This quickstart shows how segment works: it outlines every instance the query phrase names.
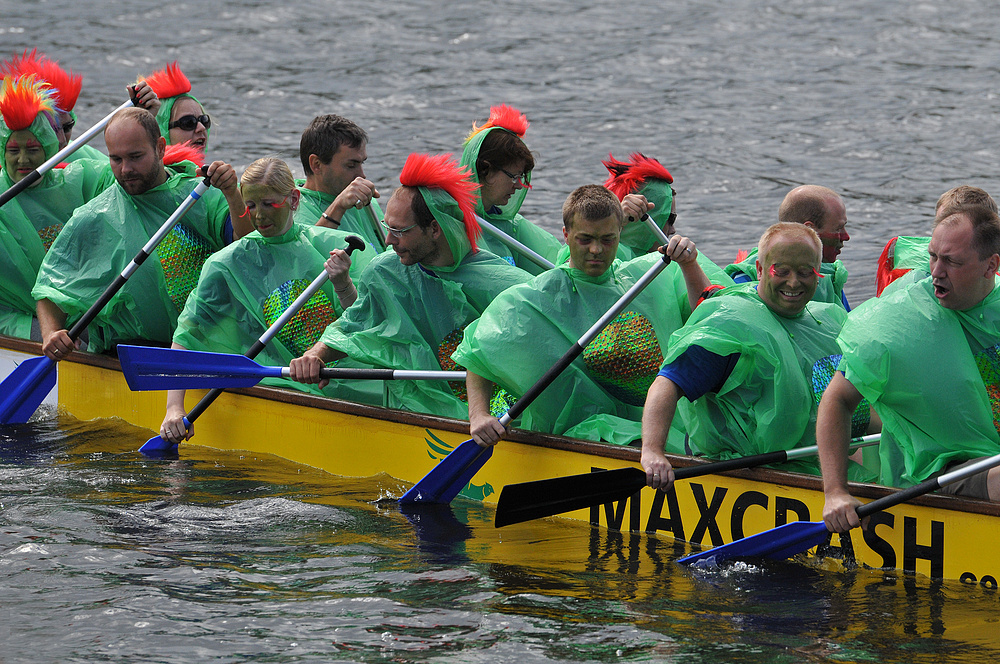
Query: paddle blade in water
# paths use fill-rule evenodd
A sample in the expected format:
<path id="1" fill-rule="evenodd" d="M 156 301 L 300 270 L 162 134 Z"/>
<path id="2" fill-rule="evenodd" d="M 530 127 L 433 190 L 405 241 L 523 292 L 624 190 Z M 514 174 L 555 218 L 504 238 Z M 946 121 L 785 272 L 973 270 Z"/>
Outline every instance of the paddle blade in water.
<path id="1" fill-rule="evenodd" d="M 0 385 L 0 418 L 0 424 L 9 424 L 26 423 L 56 384 L 57 376 L 55 363 L 47 357 L 42 356 L 28 359 L 20 364 Z"/>
<path id="2" fill-rule="evenodd" d="M 117 351 L 128 386 L 134 391 L 151 390 L 248 387 L 256 385 L 262 378 L 271 375 L 280 375 L 281 368 L 263 367 L 248 357 L 240 355 L 139 346 L 119 345 Z"/>
<path id="3" fill-rule="evenodd" d="M 498 500 L 495 522 L 495 528 L 503 526 L 626 499 L 646 485 L 646 474 L 641 470 L 634 467 L 613 470 L 587 473 L 544 480 L 507 485 L 502 490 Z"/>
<path id="4" fill-rule="evenodd" d="M 441 503 L 450 503 L 467 485 L 478 471 L 492 455 L 493 447 L 482 448 L 471 439 L 464 442 L 454 449 L 417 483 L 399 499 L 400 503 L 418 502 Z"/>
<path id="5" fill-rule="evenodd" d="M 713 565 L 733 558 L 762 558 L 783 559 L 808 550 L 825 542 L 830 533 L 823 522 L 808 522 L 796 521 L 722 546 L 692 554 L 678 559 L 679 563 L 687 565 L 694 564 L 701 566 Z"/>
<path id="6" fill-rule="evenodd" d="M 165 453 L 177 448 L 177 444 L 166 441 L 158 435 L 151 438 L 139 448 L 139 452 L 149 456 L 161 456 Z"/>

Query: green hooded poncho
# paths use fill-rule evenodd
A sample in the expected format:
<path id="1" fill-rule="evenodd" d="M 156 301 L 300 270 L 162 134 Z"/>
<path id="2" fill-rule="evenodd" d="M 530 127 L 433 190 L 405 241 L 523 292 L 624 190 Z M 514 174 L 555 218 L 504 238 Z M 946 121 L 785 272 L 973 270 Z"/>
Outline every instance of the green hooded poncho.
<path id="1" fill-rule="evenodd" d="M 660 366 L 669 337 L 691 315 L 687 292 L 679 266 L 671 264 L 641 293 L 523 413 L 520 428 L 624 445 L 641 438 L 641 415 L 646 393 Z M 478 320 L 468 325 L 462 343 L 452 356 L 456 363 L 493 382 L 517 397 L 523 394 L 660 258 L 659 254 L 641 257 L 627 264 L 616 261 L 601 277 L 591 277 L 565 263 L 499 295 Z M 683 452 L 683 434 L 679 434 L 679 450 Z"/>
<path id="2" fill-rule="evenodd" d="M 648 213 L 660 228 L 666 228 L 671 209 L 673 198 L 673 190 L 669 183 L 663 180 L 655 179 L 647 179 L 636 193 L 643 195 L 647 200 L 656 206 Z M 662 242 L 653 233 L 646 222 L 637 221 L 624 224 L 620 242 L 631 250 L 636 256 L 640 256 L 650 251 L 651 247 L 659 246 Z"/>
<path id="3" fill-rule="evenodd" d="M 35 300 L 31 295 L 38 271 L 47 250 L 75 209 L 101 192 L 99 184 L 103 163 L 83 160 L 63 168 L 49 170 L 36 185 L 25 190 L 0 208 L 0 314 L 0 334 L 29 339 L 32 320 L 35 314 Z M 58 151 L 57 137 L 46 117 L 39 113 L 28 129 L 42 145 L 47 161 Z M 4 153 L 12 132 L 0 116 L 0 154 Z M 0 191 L 5 191 L 15 184 L 6 172 L 0 171 Z"/>
<path id="4" fill-rule="evenodd" d="M 838 339 L 845 356 L 838 367 L 863 396 L 870 400 L 883 423 L 880 453 L 882 485 L 905 487 L 924 481 L 945 468 L 950 463 L 1000 453 L 1000 440 L 996 428 L 1000 418 L 1000 357 L 997 342 L 1000 338 L 1000 290 L 995 289 L 978 305 L 964 312 L 946 309 L 937 302 L 930 277 L 905 286 L 884 291 L 881 297 L 868 300 L 852 312 Z"/>
<path id="5" fill-rule="evenodd" d="M 379 225 L 373 223 L 367 211 L 363 209 L 352 208 L 346 211 L 341 219 L 341 223 L 337 230 L 357 235 L 363 239 L 367 246 L 376 248 L 379 252 L 386 250 L 385 233 Z M 301 222 L 315 224 L 333 201 L 335 197 L 325 193 L 305 188 L 305 180 L 296 180 L 296 185 L 301 193 L 300 206 L 296 215 Z M 376 201 L 372 199 L 371 206 L 379 221 L 384 218 L 383 212 Z"/>
<path id="6" fill-rule="evenodd" d="M 205 263 L 197 286 L 191 293 L 179 318 L 173 341 L 190 350 L 244 354 L 321 272 L 331 250 L 347 248 L 346 238 L 350 233 L 294 222 L 286 233 L 278 237 L 266 238 L 255 231 L 211 256 Z M 300 356 L 318 341 L 324 329 L 343 312 L 332 284 L 328 281 L 277 334 L 256 358 L 259 363 L 269 366 L 288 366 L 291 360 Z M 322 392 L 316 387 L 281 378 L 265 378 L 262 383 L 380 406 L 384 398 L 381 381 L 332 381 Z M 375 248 L 352 252 L 351 276 L 356 278 L 378 252 Z M 334 366 L 352 366 L 348 358 Z"/>
<path id="7" fill-rule="evenodd" d="M 843 308 L 833 304 L 811 301 L 799 317 L 787 318 L 773 313 L 758 295 L 755 284 L 740 284 L 723 291 L 699 305 L 684 327 L 673 335 L 664 365 L 671 363 L 690 346 L 695 345 L 721 356 L 740 353 L 735 367 L 718 392 L 710 392 L 692 402 L 683 397 L 678 403 L 677 412 L 695 453 L 714 459 L 726 459 L 815 445 L 816 406 L 812 384 L 812 369 L 817 360 L 839 353 L 836 338 L 847 317 Z M 795 470 L 818 473 L 818 466 L 815 460 L 795 463 Z"/>
<path id="8" fill-rule="evenodd" d="M 198 181 L 193 162 L 181 162 L 167 168 L 168 180 L 138 197 L 129 195 L 117 184 L 77 210 L 66 224 L 44 259 L 32 293 L 34 300 L 49 299 L 67 313 L 69 324 L 86 312 L 195 187 Z M 103 352 L 114 347 L 116 343 L 142 339 L 165 343 L 171 342 L 178 315 L 197 280 L 204 260 L 227 243 L 228 205 L 221 191 L 211 188 L 193 205 L 151 256 L 131 277 L 89 327 L 89 351 Z"/>
<path id="9" fill-rule="evenodd" d="M 532 223 L 518 213 L 529 190 L 525 187 L 515 191 L 508 202 L 502 207 L 496 206 L 490 210 L 485 210 L 480 199 L 476 199 L 476 214 L 545 258 L 556 264 L 561 243 L 554 235 Z M 544 269 L 523 257 L 500 240 L 484 231 L 477 243 L 480 247 L 533 274 L 540 274 Z M 482 144 L 488 134 L 493 131 L 509 131 L 501 127 L 490 127 L 475 134 L 465 143 L 460 164 L 468 168 L 472 172 L 474 181 L 479 182 L 479 175 L 476 164 Z"/>
<path id="10" fill-rule="evenodd" d="M 818 285 L 812 301 L 838 304 L 844 309 L 843 288 L 848 278 L 848 273 L 841 260 L 830 263 L 822 262 L 819 271 L 823 278 L 819 279 Z M 751 283 L 758 281 L 755 263 L 757 254 L 756 246 L 742 262 L 730 264 L 724 268 L 727 274 L 736 279 L 738 275 L 745 275 Z"/>
<path id="11" fill-rule="evenodd" d="M 449 270 L 429 270 L 418 265 L 404 266 L 393 252 L 387 251 L 375 257 L 357 282 L 359 298 L 342 316 L 327 328 L 322 337 L 325 344 L 346 354 L 354 360 L 378 367 L 397 369 L 438 370 L 449 357 L 467 325 L 478 317 L 490 302 L 507 287 L 527 281 L 531 276 L 485 250 L 468 254 Z M 460 419 L 468 419 L 468 405 L 455 393 L 463 394 L 464 384 L 455 385 L 456 391 L 441 381 L 387 381 L 387 406 Z"/>

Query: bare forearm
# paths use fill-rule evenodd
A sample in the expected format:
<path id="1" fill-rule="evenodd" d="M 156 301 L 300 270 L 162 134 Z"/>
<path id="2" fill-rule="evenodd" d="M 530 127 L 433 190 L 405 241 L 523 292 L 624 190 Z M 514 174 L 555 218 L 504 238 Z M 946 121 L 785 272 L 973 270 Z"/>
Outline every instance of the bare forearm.
<path id="1" fill-rule="evenodd" d="M 704 291 L 709 288 L 712 284 L 700 265 L 695 261 L 681 264 L 682 273 L 684 277 L 691 309 L 695 309 Z"/>
<path id="2" fill-rule="evenodd" d="M 50 300 L 44 299 L 36 302 L 36 311 L 43 340 L 52 333 L 65 328 L 67 318 L 67 314 L 61 310 L 58 306 Z"/>

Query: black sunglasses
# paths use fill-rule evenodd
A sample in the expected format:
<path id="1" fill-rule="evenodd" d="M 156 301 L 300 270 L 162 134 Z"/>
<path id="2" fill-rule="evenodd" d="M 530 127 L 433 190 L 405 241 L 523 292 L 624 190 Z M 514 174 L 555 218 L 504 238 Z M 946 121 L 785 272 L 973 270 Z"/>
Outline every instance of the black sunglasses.
<path id="1" fill-rule="evenodd" d="M 69 134 L 75 126 L 75 121 L 71 120 L 61 125 L 64 134 Z"/>
<path id="2" fill-rule="evenodd" d="M 185 131 L 194 131 L 199 123 L 203 124 L 207 130 L 211 127 L 211 119 L 209 115 L 204 114 L 199 116 L 193 115 L 186 115 L 179 118 L 175 121 L 168 124 L 168 129 L 176 128 L 180 128 Z"/>

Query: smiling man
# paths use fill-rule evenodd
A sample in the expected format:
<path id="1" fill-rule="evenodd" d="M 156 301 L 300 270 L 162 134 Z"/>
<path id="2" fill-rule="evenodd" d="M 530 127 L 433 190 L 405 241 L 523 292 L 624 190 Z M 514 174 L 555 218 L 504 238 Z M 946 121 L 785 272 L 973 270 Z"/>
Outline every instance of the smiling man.
<path id="1" fill-rule="evenodd" d="M 372 366 L 395 369 L 430 370 L 453 368 L 449 358 L 464 330 L 502 290 L 527 280 L 530 275 L 493 254 L 477 248 L 479 229 L 474 213 L 477 186 L 449 155 L 410 155 L 400 175 L 400 185 L 389 200 L 384 221 L 387 243 L 394 251 L 385 251 L 372 260 L 357 280 L 358 300 L 327 328 L 318 343 L 290 364 L 292 379 L 307 383 L 321 383 L 318 372 L 326 363 L 346 356 Z M 454 388 L 441 381 L 387 381 L 385 406 L 463 419 L 467 412 L 461 383 Z"/>
<path id="2" fill-rule="evenodd" d="M 1000 407 L 997 398 L 1000 381 L 1000 302 L 995 276 L 1000 264 L 1000 218 L 987 206 L 975 204 L 954 207 L 951 214 L 937 220 L 928 248 L 930 275 L 882 294 L 853 311 L 838 340 L 844 357 L 820 404 L 817 429 L 826 495 L 824 519 L 831 530 L 842 532 L 860 524 L 854 508 L 860 503 L 849 494 L 843 468 L 846 454 L 845 415 L 865 396 L 883 421 L 880 482 L 890 486 L 910 486 L 980 458 L 1000 453 L 1000 438 L 995 427 Z M 943 488 L 942 492 L 996 501 L 1000 499 L 1000 471 L 996 468 Z"/>
<path id="3" fill-rule="evenodd" d="M 824 278 L 817 287 L 813 297 L 816 301 L 839 303 L 845 310 L 850 311 L 850 307 L 843 290 L 848 277 L 847 270 L 838 258 L 844 244 L 851 239 L 846 229 L 847 223 L 846 209 L 842 199 L 834 190 L 818 185 L 803 185 L 790 190 L 779 207 L 778 222 L 798 223 L 815 230 L 822 242 L 822 261 L 819 271 Z M 757 253 L 754 249 L 742 262 L 731 264 L 724 269 L 738 284 L 756 280 L 756 267 Z"/>
<path id="4" fill-rule="evenodd" d="M 812 384 L 813 367 L 817 360 L 839 352 L 836 337 L 848 315 L 841 306 L 812 300 L 819 281 L 822 246 L 817 233 L 803 224 L 777 223 L 766 230 L 758 245 L 756 267 L 759 284 L 742 284 L 721 291 L 698 306 L 685 327 L 672 337 L 666 360 L 648 394 L 644 410 L 642 464 L 650 487 L 668 489 L 674 476 L 664 453 L 669 427 L 678 414 L 692 452 L 715 459 L 727 459 L 814 444 L 816 408 Z M 815 464 L 802 464 L 791 469 L 815 472 Z"/>
<path id="5" fill-rule="evenodd" d="M 626 264 L 615 260 L 623 225 L 621 202 L 610 190 L 598 185 L 587 185 L 572 191 L 563 206 L 564 235 L 571 258 L 565 263 L 501 294 L 466 331 L 461 345 L 451 357 L 467 370 L 471 435 L 482 446 L 496 444 L 506 431 L 491 411 L 490 402 L 496 384 L 513 395 L 522 395 L 613 305 L 660 256 L 642 257 Z M 664 250 L 675 261 L 629 305 L 584 351 L 522 414 L 520 428 L 626 445 L 639 438 L 644 396 L 658 369 L 671 333 L 681 326 L 709 282 L 698 263 L 694 242 L 675 234 Z M 639 270 L 632 262 L 642 261 Z"/>

